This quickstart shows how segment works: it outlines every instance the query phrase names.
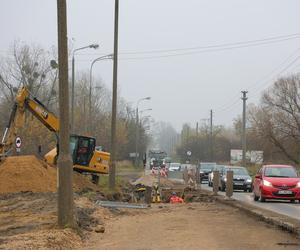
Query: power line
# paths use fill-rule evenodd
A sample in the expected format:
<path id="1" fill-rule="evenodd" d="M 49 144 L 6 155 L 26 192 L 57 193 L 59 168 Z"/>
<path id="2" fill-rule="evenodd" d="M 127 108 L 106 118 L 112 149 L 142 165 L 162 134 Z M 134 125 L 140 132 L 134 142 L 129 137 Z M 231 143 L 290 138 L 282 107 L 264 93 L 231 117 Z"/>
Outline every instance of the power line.
<path id="1" fill-rule="evenodd" d="M 300 51 L 300 48 L 297 48 L 296 50 L 287 57 L 278 65 L 270 72 L 265 76 L 261 79 L 266 79 L 279 69 L 287 62 L 296 54 Z M 235 99 L 238 94 L 233 97 L 232 96 L 230 103 L 229 101 L 229 105 L 226 103 L 216 111 L 220 112 L 228 111 L 234 108 L 234 105 L 241 99 Z M 279 74 L 280 74 L 295 63 L 299 58 L 299 56 L 291 62 L 289 65 L 279 72 Z M 253 86 L 255 86 L 254 91 L 251 93 L 256 93 L 260 88 L 255 90 L 256 87 L 261 85 L 261 80 L 260 80 Z M 250 88 L 254 85 L 250 85 L 246 88 Z M 264 86 L 265 84 L 267 82 L 264 82 Z M 268 82 L 270 81 L 269 79 Z M 253 98 L 253 95 L 252 96 Z"/>
<path id="2" fill-rule="evenodd" d="M 300 39 L 300 33 L 295 33 L 293 34 L 276 36 L 267 38 L 236 42 L 219 44 L 213 45 L 200 46 L 180 48 L 170 49 L 147 50 L 143 51 L 126 51 L 120 52 L 120 55 L 128 55 L 151 54 L 163 54 L 171 52 L 186 51 L 192 51 L 187 54 L 198 52 L 197 51 L 201 53 L 204 52 L 216 51 L 223 50 L 240 48 L 247 47 L 262 45 L 267 44 L 280 42 L 289 40 Z M 181 53 L 179 54 L 163 55 L 159 57 L 166 56 L 171 56 L 184 55 L 187 53 Z M 95 55 L 97 54 L 91 53 L 83 53 L 77 55 Z M 122 58 L 125 59 L 138 59 L 135 57 L 133 58 Z M 153 58 L 151 57 L 145 57 L 148 58 Z M 138 57 L 139 59 L 143 57 Z"/>
<path id="3" fill-rule="evenodd" d="M 201 50 L 188 52 L 179 53 L 160 55 L 153 56 L 135 57 L 121 57 L 120 60 L 148 60 L 162 58 L 178 57 L 183 56 L 194 55 L 203 53 L 216 52 L 232 50 L 243 48 L 253 47 L 257 46 L 266 45 L 283 41 L 289 40 L 291 39 L 283 39 L 285 40 L 281 40 L 265 42 L 253 44 L 237 46 L 228 47 L 212 49 Z M 299 38 L 300 38 L 300 37 L 296 37 Z"/>
<path id="4" fill-rule="evenodd" d="M 229 111 L 237 106 L 234 105 L 237 104 L 240 100 L 240 98 L 238 98 L 236 99 L 232 102 L 231 101 L 230 105 L 228 105 L 221 109 L 216 110 L 216 112 L 220 112 Z"/>
<path id="5" fill-rule="evenodd" d="M 220 44 L 203 46 L 199 46 L 183 48 L 169 49 L 152 50 L 146 51 L 134 52 L 122 52 L 122 54 L 150 54 L 161 53 L 172 52 L 181 51 L 196 50 L 211 49 L 223 47 L 230 47 L 240 45 L 245 45 L 250 46 L 254 44 L 265 42 L 278 42 L 287 40 L 296 39 L 300 38 L 300 33 L 294 33 L 296 34 L 285 35 L 260 39 L 244 41 L 229 43 Z"/>
<path id="6" fill-rule="evenodd" d="M 227 47 L 211 49 L 199 50 L 192 51 L 188 52 L 176 53 L 167 54 L 150 56 L 146 56 L 128 57 L 120 57 L 119 60 L 134 61 L 143 60 L 147 60 L 163 58 L 168 58 L 184 56 L 193 55 L 204 53 L 215 52 L 226 51 L 244 48 L 253 47 L 275 43 L 276 43 L 293 39 L 300 39 L 300 35 L 299 37 L 296 37 L 278 40 L 266 42 L 244 45 Z M 80 60 L 80 59 L 77 61 L 91 61 L 89 60 Z M 91 55 L 101 55 L 99 54 L 88 54 Z M 120 55 L 124 55 L 124 53 L 120 53 Z M 83 55 L 89 55 L 87 54 L 80 54 Z"/>
<path id="7" fill-rule="evenodd" d="M 284 72 L 289 68 L 300 59 L 300 56 L 297 57 L 289 64 L 282 70 L 277 74 L 277 77 Z M 272 79 L 270 79 L 270 80 L 266 82 L 259 88 L 255 91 L 253 92 L 254 94 L 258 92 L 259 91 L 264 90 L 267 86 L 265 85 L 268 85 Z M 255 96 L 257 95 L 252 95 Z"/>
<path id="8" fill-rule="evenodd" d="M 281 69 L 284 64 L 285 64 L 295 55 L 299 52 L 300 48 L 297 48 L 295 51 L 286 58 L 270 72 L 268 74 L 261 78 L 261 80 L 257 81 L 257 83 L 253 86 L 254 85 L 250 85 L 247 87 L 248 89 L 252 87 L 252 88 L 256 89 L 257 86 L 258 88 L 261 84 L 261 81 L 263 81 L 263 79 L 267 79 L 275 73 L 276 71 Z M 280 72 L 284 71 L 285 70 L 281 70 Z"/>

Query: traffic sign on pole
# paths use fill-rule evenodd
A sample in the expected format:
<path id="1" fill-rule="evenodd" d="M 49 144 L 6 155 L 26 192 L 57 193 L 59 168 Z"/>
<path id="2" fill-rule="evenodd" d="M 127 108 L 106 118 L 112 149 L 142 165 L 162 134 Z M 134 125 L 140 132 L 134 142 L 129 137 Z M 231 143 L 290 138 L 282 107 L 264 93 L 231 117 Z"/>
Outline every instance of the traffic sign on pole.
<path id="1" fill-rule="evenodd" d="M 22 142 L 21 138 L 18 136 L 17 138 L 16 136 L 15 143 L 16 148 L 21 148 Z"/>

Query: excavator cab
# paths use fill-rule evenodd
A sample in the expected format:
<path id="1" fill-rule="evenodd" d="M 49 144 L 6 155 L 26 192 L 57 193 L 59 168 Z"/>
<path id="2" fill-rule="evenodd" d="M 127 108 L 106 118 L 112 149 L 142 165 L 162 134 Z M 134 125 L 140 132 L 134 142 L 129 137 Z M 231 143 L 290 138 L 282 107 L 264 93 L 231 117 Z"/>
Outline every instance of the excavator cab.
<path id="1" fill-rule="evenodd" d="M 70 140 L 70 151 L 72 155 L 73 164 L 78 165 L 85 166 L 89 166 L 90 161 L 93 155 L 95 148 L 96 141 L 95 138 L 82 136 L 76 135 L 71 135 Z"/>

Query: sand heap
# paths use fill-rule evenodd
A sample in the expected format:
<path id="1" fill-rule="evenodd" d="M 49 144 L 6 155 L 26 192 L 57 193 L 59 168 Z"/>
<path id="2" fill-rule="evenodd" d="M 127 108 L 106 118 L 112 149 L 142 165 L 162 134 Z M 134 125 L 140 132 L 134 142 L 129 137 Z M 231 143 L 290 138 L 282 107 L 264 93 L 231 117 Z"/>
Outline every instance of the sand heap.
<path id="1" fill-rule="evenodd" d="M 38 159 L 34 156 L 31 155 L 27 156 L 20 156 L 8 157 L 4 162 L 0 164 L 0 193 L 13 193 L 25 191 L 40 192 L 56 192 L 57 188 L 57 169 Z M 93 190 L 99 190 L 99 188 L 88 180 L 88 178 L 78 173 L 74 172 L 73 178 L 74 182 L 73 187 L 75 191 L 79 191 L 85 188 L 89 188 Z"/>

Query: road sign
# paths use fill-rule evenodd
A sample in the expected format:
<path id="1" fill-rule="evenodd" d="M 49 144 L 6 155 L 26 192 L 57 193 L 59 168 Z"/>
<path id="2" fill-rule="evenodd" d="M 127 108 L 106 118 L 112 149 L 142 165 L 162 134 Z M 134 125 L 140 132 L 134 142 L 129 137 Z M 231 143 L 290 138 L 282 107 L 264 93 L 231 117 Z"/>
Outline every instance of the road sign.
<path id="1" fill-rule="evenodd" d="M 129 153 L 129 157 L 132 158 L 137 157 L 135 156 L 139 157 L 139 153 Z"/>
<path id="2" fill-rule="evenodd" d="M 190 156 L 192 155 L 192 152 L 191 151 L 187 151 L 187 155 Z"/>
<path id="3" fill-rule="evenodd" d="M 18 136 L 17 138 L 16 136 L 15 143 L 16 148 L 21 148 L 22 142 L 21 138 Z"/>

